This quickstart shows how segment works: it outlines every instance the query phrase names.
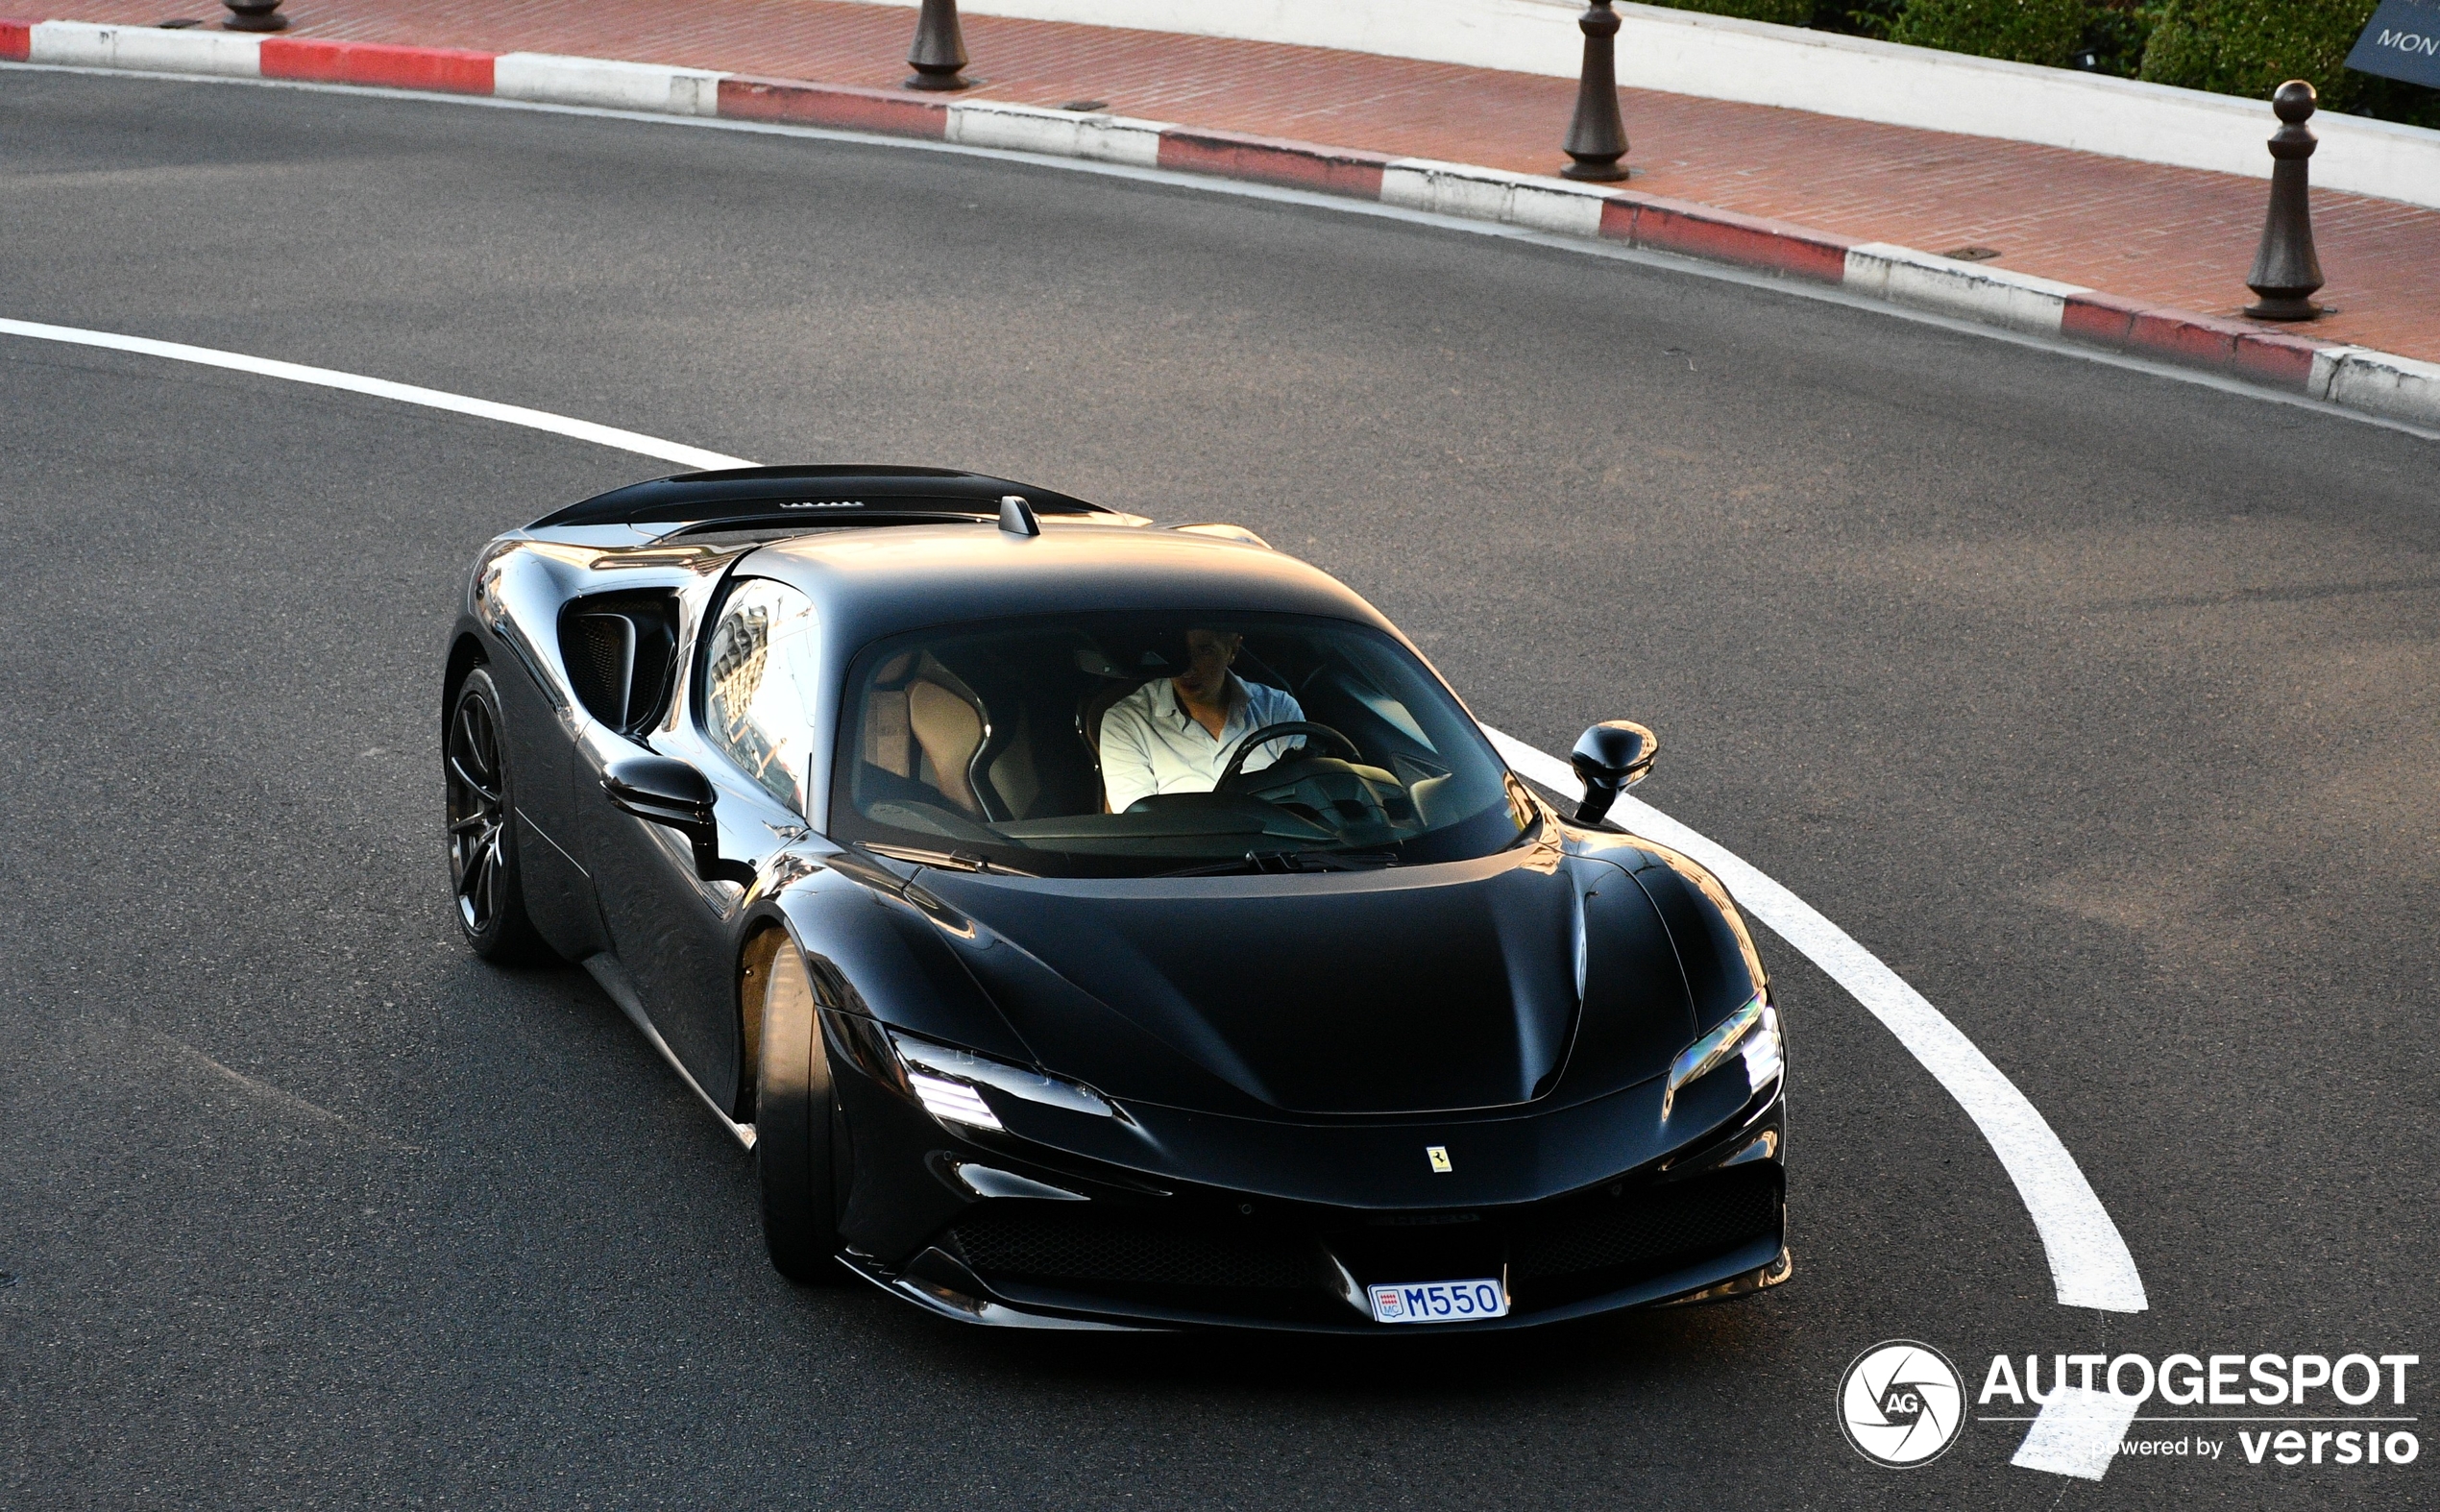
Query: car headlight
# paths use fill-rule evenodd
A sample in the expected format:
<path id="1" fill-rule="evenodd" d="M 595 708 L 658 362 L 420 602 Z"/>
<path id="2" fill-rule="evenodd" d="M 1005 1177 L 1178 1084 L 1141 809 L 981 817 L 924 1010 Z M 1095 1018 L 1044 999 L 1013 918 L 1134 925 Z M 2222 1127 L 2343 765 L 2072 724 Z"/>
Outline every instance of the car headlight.
<path id="1" fill-rule="evenodd" d="M 946 1124 L 996 1133 L 1005 1127 L 983 1095 L 986 1088 L 1021 1100 L 1102 1117 L 1124 1117 L 1112 1103 L 1082 1085 L 891 1030 L 886 1034 L 911 1090 L 929 1113 Z"/>
<path id="2" fill-rule="evenodd" d="M 1784 1071 L 1784 1051 L 1775 1009 L 1759 993 L 1732 1012 L 1724 1021 L 1682 1050 L 1669 1067 L 1661 1116 L 1669 1117 L 1676 1092 L 1736 1058 L 1743 1060 L 1750 1091 L 1758 1091 Z"/>

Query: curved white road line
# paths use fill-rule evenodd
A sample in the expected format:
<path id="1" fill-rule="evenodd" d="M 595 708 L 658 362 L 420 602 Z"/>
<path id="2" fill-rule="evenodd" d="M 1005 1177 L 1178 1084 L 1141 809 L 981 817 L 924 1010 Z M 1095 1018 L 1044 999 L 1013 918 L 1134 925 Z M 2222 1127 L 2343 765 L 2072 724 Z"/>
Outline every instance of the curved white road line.
<path id="1" fill-rule="evenodd" d="M 2042 1240 L 2060 1304 L 2123 1312 L 2144 1311 L 2149 1305 L 2138 1272 L 2121 1235 L 2074 1159 L 2033 1104 L 1960 1030 L 1895 972 L 1803 900 L 1729 850 L 1631 795 L 1623 795 L 1611 812 L 1624 827 L 1690 856 L 1717 874 L 1740 905 L 1832 977 L 1891 1031 L 1972 1118 L 2013 1181 Z M 1580 795 L 1582 789 L 1570 765 L 1486 726 L 1484 731 L 1517 773 L 1565 795 Z"/>
<path id="2" fill-rule="evenodd" d="M 1717 843 L 1630 795 L 1619 801 L 1634 830 L 1686 854 L 1714 870 L 1744 907 L 1835 979 L 1884 1024 L 1957 1100 L 1983 1132 L 2020 1193 L 2045 1248 L 2060 1304 L 2124 1312 L 2142 1311 L 2149 1303 L 2126 1245 L 2079 1167 L 2037 1110 L 1970 1040 L 1891 969 L 1791 891 Z M 0 333 L 157 356 L 350 391 L 507 423 L 703 469 L 755 465 L 743 459 L 553 414 L 325 369 L 147 338 L 0 318 Z M 1486 726 L 1495 746 L 1520 774 L 1566 795 L 1582 791 L 1568 764 Z"/>
<path id="3" fill-rule="evenodd" d="M 537 410 L 327 369 L 217 350 L 103 331 L 0 318 L 0 333 L 156 356 L 347 391 L 512 424 L 706 470 L 751 466 L 746 460 L 617 428 Z"/>

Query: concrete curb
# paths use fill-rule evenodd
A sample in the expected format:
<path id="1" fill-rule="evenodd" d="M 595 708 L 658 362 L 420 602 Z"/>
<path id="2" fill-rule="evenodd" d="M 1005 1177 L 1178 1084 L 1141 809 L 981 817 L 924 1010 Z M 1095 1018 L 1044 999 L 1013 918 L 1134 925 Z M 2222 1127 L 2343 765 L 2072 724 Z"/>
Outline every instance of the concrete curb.
<path id="1" fill-rule="evenodd" d="M 1793 110 L 1846 119 L 2003 140 L 2265 180 L 2272 168 L 2263 141 L 2277 125 L 2267 101 L 1621 0 L 1616 46 L 1617 82 L 1626 88 Z M 1266 43 L 1575 80 L 1581 68 L 1580 0 L 959 0 L 964 14 Z M 2313 121 L 2322 145 L 2313 161 L 2320 187 L 2440 208 L 2440 132 L 2327 111 Z M 920 0 L 856 0 L 859 4 L 914 8 Z"/>
<path id="2" fill-rule="evenodd" d="M 529 53 L 502 54 L 256 37 L 216 31 L 0 20 L 0 61 L 248 78 L 259 77 L 476 94 L 565 105 L 770 122 L 916 137 L 1257 182 L 1660 251 L 1850 290 L 1879 301 L 2027 334 L 2058 338 L 2214 374 L 2404 423 L 2440 427 L 2440 364 L 2265 329 L 2250 324 L 2133 302 L 2087 288 L 1620 188 L 1601 188 L 1557 179 L 1114 116 L 648 64 Z"/>

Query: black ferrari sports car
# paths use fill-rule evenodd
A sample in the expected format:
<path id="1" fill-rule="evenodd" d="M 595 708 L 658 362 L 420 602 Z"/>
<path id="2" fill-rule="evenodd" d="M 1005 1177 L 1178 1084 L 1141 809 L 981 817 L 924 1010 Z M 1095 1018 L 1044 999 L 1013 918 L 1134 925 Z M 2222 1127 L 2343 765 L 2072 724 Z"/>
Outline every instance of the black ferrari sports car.
<path id="1" fill-rule="evenodd" d="M 1722 887 L 1696 864 L 1603 822 L 1615 795 L 1650 767 L 1652 735 L 1624 721 L 1594 726 L 1574 752 L 1587 797 L 1572 814 L 1520 782 L 1416 647 L 1350 588 L 1233 525 L 1168 526 L 1011 481 L 927 468 L 757 468 L 688 475 L 607 492 L 492 541 L 476 559 L 448 648 L 443 695 L 449 854 L 459 923 L 481 956 L 579 962 L 756 1159 L 769 1257 L 794 1280 L 852 1273 L 950 1319 L 1031 1327 L 1500 1329 L 1633 1306 L 1738 1297 L 1786 1279 L 1781 1029 L 1748 931 Z"/>

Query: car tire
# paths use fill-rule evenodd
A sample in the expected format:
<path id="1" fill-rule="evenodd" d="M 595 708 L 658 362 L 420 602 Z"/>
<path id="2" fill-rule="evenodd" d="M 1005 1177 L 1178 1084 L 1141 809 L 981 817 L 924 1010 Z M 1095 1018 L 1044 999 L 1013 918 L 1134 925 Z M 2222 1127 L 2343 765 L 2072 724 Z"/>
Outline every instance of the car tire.
<path id="1" fill-rule="evenodd" d="M 760 988 L 754 1104 L 755 1155 L 764 1234 L 772 1266 L 797 1283 L 845 1280 L 848 1274 L 836 1261 L 841 1250 L 834 1159 L 837 1110 L 817 999 L 805 958 L 786 931 L 776 931 L 776 948 L 750 950 L 746 986 Z"/>
<path id="2" fill-rule="evenodd" d="M 444 731 L 447 840 L 454 912 L 462 934 L 477 956 L 505 965 L 548 959 L 550 953 L 533 925 L 526 906 L 513 817 L 513 775 L 508 768 L 500 702 L 488 670 L 478 665 L 470 671 L 451 698 Z"/>

